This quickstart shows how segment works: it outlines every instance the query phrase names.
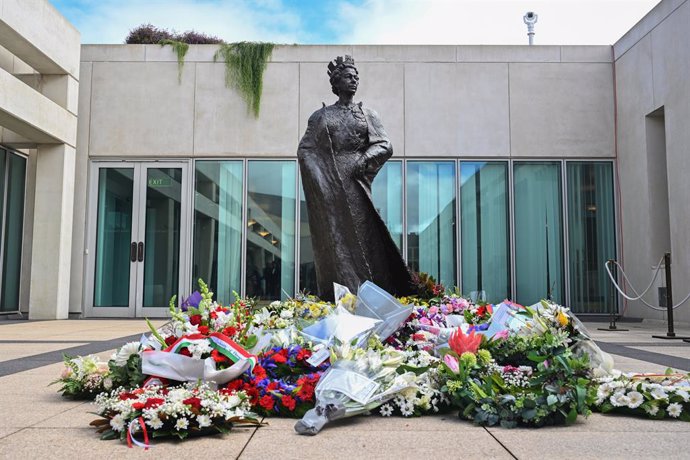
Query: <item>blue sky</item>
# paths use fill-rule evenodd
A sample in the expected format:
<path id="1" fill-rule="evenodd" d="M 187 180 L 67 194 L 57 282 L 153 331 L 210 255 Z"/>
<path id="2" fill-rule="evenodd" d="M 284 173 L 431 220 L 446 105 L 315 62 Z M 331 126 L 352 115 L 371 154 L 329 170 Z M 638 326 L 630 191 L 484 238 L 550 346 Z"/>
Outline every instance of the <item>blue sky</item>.
<path id="1" fill-rule="evenodd" d="M 521 19 L 525 11 L 534 11 L 539 15 L 535 39 L 535 44 L 612 44 L 657 4 L 658 0 L 332 0 L 48 0 L 82 33 L 82 43 L 122 43 L 129 30 L 144 23 L 179 31 L 194 30 L 217 36 L 229 42 L 247 40 L 307 44 L 527 44 L 526 28 Z"/>

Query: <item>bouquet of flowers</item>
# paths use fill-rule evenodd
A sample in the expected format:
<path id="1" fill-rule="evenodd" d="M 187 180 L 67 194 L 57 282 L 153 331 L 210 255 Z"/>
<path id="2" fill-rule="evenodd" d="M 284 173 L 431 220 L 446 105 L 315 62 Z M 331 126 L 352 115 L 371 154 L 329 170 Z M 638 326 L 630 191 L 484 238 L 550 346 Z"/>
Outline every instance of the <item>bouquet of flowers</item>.
<path id="1" fill-rule="evenodd" d="M 505 427 L 513 427 L 518 425 L 539 426 L 572 422 L 580 415 L 588 415 L 592 396 L 590 389 L 591 373 L 587 354 L 577 356 L 569 346 L 573 340 L 565 329 L 570 322 L 566 312 L 544 304 L 541 310 L 526 308 L 518 313 L 523 317 L 521 329 L 512 333 L 495 334 L 490 340 L 474 331 L 467 334 L 458 329 L 449 340 L 449 349 L 444 352 L 442 372 L 446 378 L 444 388 L 459 411 L 459 416 L 483 425 L 493 425 L 500 424 Z M 553 311 L 559 312 L 555 317 Z"/>
<path id="2" fill-rule="evenodd" d="M 258 356 L 258 364 L 254 369 L 253 374 L 248 372 L 228 384 L 227 389 L 244 391 L 249 395 L 251 404 L 255 411 L 263 415 L 269 415 L 295 417 L 302 417 L 306 411 L 313 407 L 315 402 L 314 389 L 324 371 L 329 367 L 329 362 L 311 365 L 312 350 L 298 345 L 294 345 L 287 348 L 279 347 L 274 347 Z"/>
<path id="3" fill-rule="evenodd" d="M 247 393 L 227 390 L 216 391 L 203 384 L 199 385 L 194 384 L 168 388 L 153 386 L 128 391 L 121 389 L 99 394 L 95 400 L 100 418 L 90 423 L 101 435 L 101 439 L 117 439 L 126 440 L 129 445 L 133 443 L 142 447 L 150 447 L 149 439 L 164 436 L 174 436 L 183 439 L 191 435 L 213 432 L 227 433 L 234 424 L 260 424 L 255 414 L 251 413 Z M 134 438 L 138 432 L 142 433 L 143 443 Z"/>
<path id="4" fill-rule="evenodd" d="M 334 346 L 331 351 L 331 367 L 322 377 L 315 389 L 316 397 L 316 407 L 308 411 L 302 419 L 294 427 L 299 434 L 315 435 L 330 421 L 365 413 L 380 406 L 408 388 L 414 388 L 424 373 L 423 371 L 418 375 L 404 364 L 406 353 L 389 346 L 385 347 L 371 339 L 368 349 L 352 347 L 349 343 Z"/>
<path id="5" fill-rule="evenodd" d="M 59 384 L 62 386 L 58 391 L 65 397 L 76 399 L 92 399 L 97 394 L 113 388 L 113 381 L 108 364 L 97 357 L 92 355 L 84 357 L 70 357 L 65 355 L 63 358 L 64 364 L 64 368 L 59 379 L 55 380 L 51 384 Z"/>
<path id="6" fill-rule="evenodd" d="M 596 393 L 595 409 L 605 413 L 614 412 L 632 415 L 646 416 L 654 419 L 673 418 L 690 422 L 690 374 L 678 374 L 669 369 L 665 374 L 623 374 L 618 372 L 610 376 L 595 379 Z"/>

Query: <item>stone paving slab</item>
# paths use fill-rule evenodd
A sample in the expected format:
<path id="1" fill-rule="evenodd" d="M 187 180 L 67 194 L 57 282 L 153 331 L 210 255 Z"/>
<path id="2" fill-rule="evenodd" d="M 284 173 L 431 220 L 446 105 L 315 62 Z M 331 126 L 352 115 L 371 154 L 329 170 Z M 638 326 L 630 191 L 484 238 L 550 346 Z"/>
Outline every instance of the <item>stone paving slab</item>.
<path id="1" fill-rule="evenodd" d="M 673 356 L 687 360 L 688 365 L 684 369 L 690 369 L 690 343 L 682 342 L 684 344 L 681 346 L 667 346 L 663 347 L 655 346 L 654 347 L 648 346 L 637 346 L 631 347 L 639 350 L 651 352 L 660 353 Z"/>
<path id="2" fill-rule="evenodd" d="M 207 436 L 180 442 L 172 440 L 157 440 L 154 447 L 148 451 L 138 448 L 127 449 L 126 445 L 117 440 L 101 441 L 91 427 L 83 428 L 27 428 L 0 439 L 0 459 L 85 459 L 127 459 L 131 458 L 158 459 L 230 459 L 237 458 L 255 430 L 243 428 L 234 430 L 227 435 Z"/>
<path id="3" fill-rule="evenodd" d="M 388 420 L 379 420 L 376 429 L 358 430 L 355 425 L 345 425 L 328 427 L 316 436 L 300 436 L 291 431 L 258 429 L 239 458 L 244 459 L 265 459 L 273 454 L 276 458 L 287 459 L 391 459 L 415 459 L 440 457 L 443 451 L 449 458 L 476 459 L 513 459 L 510 453 L 504 448 L 484 429 L 458 432 L 451 430 L 433 433 L 420 430 L 414 428 L 402 431 L 388 428 Z M 423 419 L 417 419 L 409 426 L 421 428 L 424 423 Z"/>
<path id="4" fill-rule="evenodd" d="M 689 433 L 666 432 L 641 433 L 636 431 L 606 432 L 571 432 L 567 427 L 557 432 L 545 432 L 541 429 L 514 429 L 510 430 L 490 429 L 491 433 L 519 459 L 568 459 L 579 460 L 590 459 L 594 460 L 607 459 L 690 459 L 687 441 Z"/>

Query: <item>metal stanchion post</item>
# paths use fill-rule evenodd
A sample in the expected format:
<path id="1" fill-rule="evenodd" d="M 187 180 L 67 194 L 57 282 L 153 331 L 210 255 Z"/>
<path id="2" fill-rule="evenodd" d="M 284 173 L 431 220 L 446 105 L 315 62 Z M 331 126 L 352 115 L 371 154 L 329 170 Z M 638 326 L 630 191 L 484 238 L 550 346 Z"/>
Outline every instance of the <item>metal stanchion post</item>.
<path id="1" fill-rule="evenodd" d="M 616 324 L 616 287 L 612 284 L 611 288 L 610 305 L 610 323 L 608 328 L 598 328 L 598 330 L 607 331 L 618 331 L 616 332 L 628 331 L 628 329 L 618 328 Z M 612 271 L 613 279 L 617 281 L 617 267 L 613 264 L 613 273 Z M 606 263 L 607 265 L 612 264 L 615 260 L 609 259 Z"/>
<path id="2" fill-rule="evenodd" d="M 677 336 L 674 331 L 673 307 L 672 290 L 671 263 L 671 255 L 668 251 L 664 256 L 664 264 L 666 283 L 666 293 L 665 300 L 667 309 L 668 331 L 666 335 L 653 335 L 652 338 L 671 339 L 687 339 L 690 337 L 684 336 Z"/>

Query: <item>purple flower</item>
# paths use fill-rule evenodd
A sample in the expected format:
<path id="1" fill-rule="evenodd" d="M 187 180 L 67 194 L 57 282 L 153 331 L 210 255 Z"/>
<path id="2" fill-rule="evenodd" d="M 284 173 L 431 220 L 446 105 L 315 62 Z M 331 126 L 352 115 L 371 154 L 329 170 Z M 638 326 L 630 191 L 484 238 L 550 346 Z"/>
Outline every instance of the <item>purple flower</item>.
<path id="1" fill-rule="evenodd" d="M 199 291 L 196 291 L 193 293 L 186 299 L 182 302 L 181 307 L 182 311 L 187 311 L 188 307 L 198 307 L 202 299 L 202 296 Z"/>

